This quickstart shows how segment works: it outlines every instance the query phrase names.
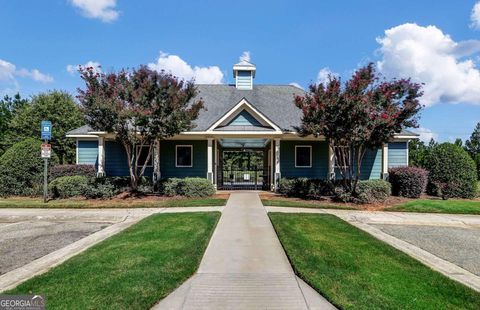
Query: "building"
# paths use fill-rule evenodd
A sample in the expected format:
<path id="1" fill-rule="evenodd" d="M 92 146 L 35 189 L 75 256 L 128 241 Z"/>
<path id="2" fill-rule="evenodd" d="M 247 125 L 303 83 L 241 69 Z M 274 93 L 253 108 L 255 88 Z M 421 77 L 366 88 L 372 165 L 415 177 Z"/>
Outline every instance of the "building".
<path id="1" fill-rule="evenodd" d="M 155 179 L 193 177 L 209 178 L 219 189 L 262 189 L 275 190 L 281 177 L 301 177 L 323 179 L 335 177 L 335 168 L 334 157 L 325 138 L 300 137 L 294 129 L 301 124 L 302 113 L 294 104 L 294 96 L 304 94 L 303 90 L 290 85 L 254 85 L 256 66 L 248 62 L 243 61 L 233 66 L 235 85 L 198 85 L 199 95 L 204 101 L 205 110 L 201 111 L 193 129 L 166 140 L 159 141 L 155 144 L 153 156 L 147 164 L 145 175 Z M 125 151 L 122 146 L 115 142 L 113 133 L 92 131 L 88 126 L 83 126 L 67 133 L 67 137 L 75 138 L 77 142 L 77 164 L 95 164 L 99 174 L 109 176 L 129 176 Z M 368 150 L 362 164 L 362 179 L 380 179 L 387 175 L 388 168 L 408 165 L 408 141 L 418 136 L 406 130 L 395 136 L 393 140 L 380 149 Z M 142 164 L 147 158 L 140 158 Z"/>

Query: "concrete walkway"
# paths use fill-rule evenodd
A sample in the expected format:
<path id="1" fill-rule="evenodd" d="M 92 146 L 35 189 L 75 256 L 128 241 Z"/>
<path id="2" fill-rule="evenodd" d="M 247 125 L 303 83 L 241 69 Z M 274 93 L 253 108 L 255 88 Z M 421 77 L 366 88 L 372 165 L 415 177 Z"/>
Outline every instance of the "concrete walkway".
<path id="1" fill-rule="evenodd" d="M 315 291 L 302 281 L 296 277 L 263 206 L 258 195 L 254 193 L 232 193 L 230 197 L 200 265 L 198 273 L 153 308 L 156 309 L 336 309 Z"/>
<path id="2" fill-rule="evenodd" d="M 480 292 L 480 277 L 454 263 L 460 259 L 460 255 L 474 256 L 468 258 L 472 261 L 479 260 L 476 256 L 478 249 L 466 248 L 462 243 L 469 241 L 464 236 L 462 242 L 455 241 L 455 248 L 448 249 L 451 255 L 456 255 L 456 259 L 447 260 L 445 255 L 441 258 L 436 249 L 432 249 L 425 245 L 429 238 L 439 238 L 438 234 L 444 239 L 437 242 L 447 243 L 452 228 L 470 229 L 472 234 L 480 228 L 480 215 L 442 214 L 399 212 L 365 211 L 324 209 L 300 208 L 266 207 L 268 212 L 298 213 L 309 213 L 332 214 L 342 219 L 382 241 L 406 253 L 431 268 L 458 282 L 470 287 L 475 290 Z M 419 237 L 422 242 L 413 242 L 406 237 L 400 238 L 400 233 L 395 234 L 389 231 L 398 229 L 411 230 L 409 234 L 418 233 L 420 227 L 433 229 L 436 233 Z M 419 245 L 423 245 L 422 249 Z"/>

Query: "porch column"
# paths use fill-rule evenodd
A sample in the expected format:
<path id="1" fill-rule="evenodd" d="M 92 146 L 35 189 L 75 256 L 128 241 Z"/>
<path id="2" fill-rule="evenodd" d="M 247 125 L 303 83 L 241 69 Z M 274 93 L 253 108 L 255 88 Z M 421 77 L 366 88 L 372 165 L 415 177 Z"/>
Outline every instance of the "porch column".
<path id="1" fill-rule="evenodd" d="M 382 152 L 382 173 L 381 177 L 382 179 L 386 179 L 388 176 L 388 143 L 384 144 L 383 143 Z"/>
<path id="2" fill-rule="evenodd" d="M 161 178 L 160 163 L 160 142 L 157 138 L 154 143 L 153 156 L 153 179 L 155 185 Z"/>
<path id="3" fill-rule="evenodd" d="M 219 158 L 218 142 L 216 138 L 214 141 L 214 152 L 215 156 L 214 165 L 214 182 L 216 188 L 217 186 L 218 176 Z"/>
<path id="4" fill-rule="evenodd" d="M 208 138 L 207 141 L 207 179 L 211 181 L 213 184 L 213 138 Z"/>
<path id="5" fill-rule="evenodd" d="M 270 163 L 270 181 L 271 191 L 275 191 L 275 169 L 274 150 L 274 139 L 271 139 L 270 144 L 270 157 L 269 155 Z"/>
<path id="6" fill-rule="evenodd" d="M 334 168 L 335 162 L 335 156 L 333 148 L 329 144 L 328 151 L 329 151 L 328 158 L 328 179 L 331 180 L 335 179 L 335 166 Z"/>
<path id="7" fill-rule="evenodd" d="M 104 176 L 105 174 L 105 168 L 104 170 L 105 164 L 105 153 L 104 140 L 105 138 L 101 136 L 99 136 L 98 139 L 98 159 L 97 176 Z"/>
<path id="8" fill-rule="evenodd" d="M 275 191 L 277 191 L 279 186 L 279 182 L 281 177 L 280 168 L 280 139 L 275 139 L 275 168 L 274 183 L 274 187 Z"/>

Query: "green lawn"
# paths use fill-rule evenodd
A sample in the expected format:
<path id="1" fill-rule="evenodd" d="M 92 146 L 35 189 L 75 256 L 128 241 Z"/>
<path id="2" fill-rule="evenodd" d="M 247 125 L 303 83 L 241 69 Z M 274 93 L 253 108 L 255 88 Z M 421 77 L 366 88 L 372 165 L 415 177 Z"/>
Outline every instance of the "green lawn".
<path id="1" fill-rule="evenodd" d="M 480 214 L 480 201 L 456 200 L 452 199 L 448 200 L 419 199 L 399 205 L 387 208 L 385 211 L 392 211 L 413 212 L 436 213 L 465 214 Z"/>
<path id="2" fill-rule="evenodd" d="M 148 309 L 175 289 L 196 271 L 220 215 L 217 211 L 207 213 L 161 214 L 151 216 L 120 233 L 100 243 L 40 276 L 32 278 L 6 294 L 41 294 L 47 297 L 47 309 Z"/>
<path id="3" fill-rule="evenodd" d="M 355 209 L 351 207 L 346 205 L 332 205 L 324 204 L 320 202 L 316 202 L 304 200 L 297 200 L 277 199 L 262 199 L 262 204 L 265 206 L 289 207 L 309 208 L 313 208 L 336 209 Z"/>
<path id="4" fill-rule="evenodd" d="M 294 214 L 270 213 L 269 215 L 297 274 L 339 308 L 348 309 L 478 309 L 480 302 L 480 294 L 430 269 L 414 259 L 341 220 L 331 215 L 317 214 Z"/>
<path id="5" fill-rule="evenodd" d="M 8 198 L 0 199 L 0 208 L 142 208 L 165 207 L 184 207 L 207 206 L 224 206 L 226 203 L 226 199 L 216 198 L 206 198 L 190 199 L 186 198 L 182 199 L 154 200 L 131 199 L 123 200 L 89 200 L 67 199 L 52 200 L 45 204 L 42 199 L 38 198 L 18 197 Z"/>

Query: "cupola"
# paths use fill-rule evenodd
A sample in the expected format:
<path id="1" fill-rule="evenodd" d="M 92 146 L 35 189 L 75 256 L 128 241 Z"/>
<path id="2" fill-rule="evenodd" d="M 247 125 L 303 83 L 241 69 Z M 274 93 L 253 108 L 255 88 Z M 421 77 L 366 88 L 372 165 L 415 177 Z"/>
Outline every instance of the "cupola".
<path id="1" fill-rule="evenodd" d="M 255 78 L 256 66 L 253 64 L 245 60 L 243 60 L 233 66 L 233 74 L 235 81 L 235 85 L 237 89 L 244 90 L 251 90 L 253 87 L 253 79 Z"/>

